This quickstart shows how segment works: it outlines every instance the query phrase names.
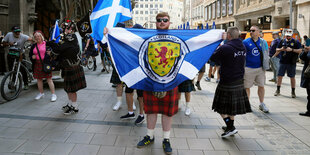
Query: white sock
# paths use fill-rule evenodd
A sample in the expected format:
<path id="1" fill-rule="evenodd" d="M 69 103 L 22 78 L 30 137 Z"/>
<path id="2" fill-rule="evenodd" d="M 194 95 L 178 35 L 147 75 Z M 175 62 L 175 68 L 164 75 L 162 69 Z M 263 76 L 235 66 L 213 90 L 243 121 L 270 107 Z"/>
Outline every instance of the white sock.
<path id="1" fill-rule="evenodd" d="M 118 97 L 120 96 L 117 97 L 117 102 L 122 102 L 122 96 Z"/>
<path id="2" fill-rule="evenodd" d="M 132 111 L 128 111 L 128 112 L 131 116 L 134 112 Z"/>
<path id="3" fill-rule="evenodd" d="M 72 105 L 72 101 L 70 99 L 67 104 L 67 105 L 71 106 Z"/>
<path id="4" fill-rule="evenodd" d="M 144 114 L 140 114 L 141 117 L 144 117 Z"/>
<path id="5" fill-rule="evenodd" d="M 163 131 L 163 138 L 166 139 L 170 139 L 170 130 L 168 131 Z"/>
<path id="6" fill-rule="evenodd" d="M 78 107 L 78 106 L 77 102 L 72 102 L 72 106 L 76 108 Z"/>
<path id="7" fill-rule="evenodd" d="M 147 129 L 147 135 L 150 136 L 150 139 L 153 139 L 154 135 L 154 129 Z"/>
<path id="8" fill-rule="evenodd" d="M 186 107 L 188 108 L 190 106 L 188 106 L 190 102 L 186 102 Z"/>

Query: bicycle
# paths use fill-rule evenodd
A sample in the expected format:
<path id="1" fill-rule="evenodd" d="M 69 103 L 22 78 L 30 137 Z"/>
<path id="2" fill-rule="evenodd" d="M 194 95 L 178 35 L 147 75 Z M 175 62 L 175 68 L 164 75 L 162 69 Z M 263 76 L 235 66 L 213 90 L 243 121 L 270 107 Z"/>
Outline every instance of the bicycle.
<path id="1" fill-rule="evenodd" d="M 82 66 L 86 67 L 90 70 L 93 70 L 94 66 L 94 61 L 90 55 L 85 52 L 82 54 L 81 62 Z"/>
<path id="2" fill-rule="evenodd" d="M 26 71 L 28 82 L 29 84 L 34 79 L 32 73 L 30 72 L 32 68 L 32 64 L 30 61 L 23 59 L 23 49 L 19 48 L 16 47 L 16 44 L 15 44 L 9 48 L 9 52 L 8 54 L 14 58 L 14 61 L 12 71 L 6 73 L 1 82 L 0 88 L 1 90 L 1 95 L 5 100 L 10 101 L 16 99 L 19 95 L 22 89 L 23 80 L 22 79 L 21 68 L 22 68 Z M 25 49 L 30 49 L 30 46 L 26 46 Z"/>
<path id="3" fill-rule="evenodd" d="M 109 51 L 102 51 L 104 55 L 102 62 L 103 64 L 104 69 L 107 71 L 108 74 L 110 70 L 111 72 L 112 64 L 111 57 L 109 56 L 107 52 Z"/>

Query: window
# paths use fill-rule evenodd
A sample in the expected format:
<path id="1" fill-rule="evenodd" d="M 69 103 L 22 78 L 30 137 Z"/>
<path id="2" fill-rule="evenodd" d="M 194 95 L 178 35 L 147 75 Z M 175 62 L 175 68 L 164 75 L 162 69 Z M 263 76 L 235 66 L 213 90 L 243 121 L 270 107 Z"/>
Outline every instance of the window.
<path id="1" fill-rule="evenodd" d="M 135 11 L 135 14 L 139 14 L 139 11 Z"/>
<path id="2" fill-rule="evenodd" d="M 153 4 L 150 4 L 150 8 L 153 8 Z"/>
<path id="3" fill-rule="evenodd" d="M 145 14 L 148 14 L 148 11 L 145 11 Z"/>
<path id="4" fill-rule="evenodd" d="M 135 17 L 136 22 L 139 18 L 137 17 Z"/>
<path id="5" fill-rule="evenodd" d="M 140 14 L 143 14 L 143 11 L 140 11 Z"/>
<path id="6" fill-rule="evenodd" d="M 145 4 L 145 8 L 148 8 L 148 4 Z"/>
<path id="7" fill-rule="evenodd" d="M 158 8 L 158 4 L 155 4 L 155 8 Z"/>
<path id="8" fill-rule="evenodd" d="M 153 14 L 153 11 L 151 9 L 150 14 Z"/>
<path id="9" fill-rule="evenodd" d="M 160 8 L 163 8 L 163 4 L 160 4 Z"/>
<path id="10" fill-rule="evenodd" d="M 143 17 L 140 17 L 140 20 L 143 20 Z"/>
<path id="11" fill-rule="evenodd" d="M 137 4 L 135 4 L 135 8 L 139 8 L 139 5 Z"/>
<path id="12" fill-rule="evenodd" d="M 145 17 L 146 22 L 148 19 L 148 17 Z"/>
<path id="13" fill-rule="evenodd" d="M 140 4 L 140 8 L 143 8 L 143 4 Z"/>
<path id="14" fill-rule="evenodd" d="M 155 11 L 155 14 L 158 14 L 158 11 Z"/>

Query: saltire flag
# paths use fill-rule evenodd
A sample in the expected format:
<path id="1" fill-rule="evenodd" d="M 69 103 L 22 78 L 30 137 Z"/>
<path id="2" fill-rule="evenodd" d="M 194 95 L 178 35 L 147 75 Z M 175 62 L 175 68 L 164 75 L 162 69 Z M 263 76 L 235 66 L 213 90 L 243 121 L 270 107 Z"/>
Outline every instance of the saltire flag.
<path id="1" fill-rule="evenodd" d="M 58 43 L 60 39 L 60 32 L 58 24 L 58 20 L 56 20 L 52 34 L 51 39 L 52 40 L 56 40 L 53 42 Z"/>
<path id="2" fill-rule="evenodd" d="M 79 32 L 82 38 L 83 36 L 83 39 L 88 32 L 89 34 L 92 33 L 92 30 L 90 22 L 89 13 L 88 13 L 78 22 L 77 23 L 77 27 Z"/>
<path id="3" fill-rule="evenodd" d="M 107 33 L 108 42 L 108 46 L 111 53 L 114 64 L 120 78 L 129 88 L 151 91 L 167 91 L 174 88 L 184 81 L 190 79 L 191 81 L 205 64 L 218 46 L 222 40 L 222 34 L 225 30 L 161 30 L 141 29 L 113 28 Z"/>
<path id="4" fill-rule="evenodd" d="M 91 26 L 93 31 L 92 36 L 92 37 L 105 43 L 105 38 L 103 34 L 104 29 L 106 26 L 109 30 L 110 29 L 115 26 L 118 22 L 123 22 L 128 20 L 132 18 L 132 11 L 131 4 L 130 0 L 99 0 L 96 5 L 90 17 Z"/>
<path id="5" fill-rule="evenodd" d="M 213 20 L 212 29 L 216 29 L 216 26 L 214 21 Z"/>

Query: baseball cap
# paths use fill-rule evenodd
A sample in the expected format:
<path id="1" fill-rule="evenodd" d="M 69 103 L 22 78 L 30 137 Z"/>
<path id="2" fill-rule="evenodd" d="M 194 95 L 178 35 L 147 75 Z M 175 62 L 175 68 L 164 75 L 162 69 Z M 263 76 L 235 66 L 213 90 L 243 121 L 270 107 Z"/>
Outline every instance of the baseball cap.
<path id="1" fill-rule="evenodd" d="M 278 36 L 279 32 L 277 31 L 275 31 L 271 34 L 277 34 Z"/>
<path id="2" fill-rule="evenodd" d="M 12 26 L 12 31 L 15 32 L 21 32 L 21 31 L 20 27 L 16 26 L 14 26 L 13 28 Z"/>

